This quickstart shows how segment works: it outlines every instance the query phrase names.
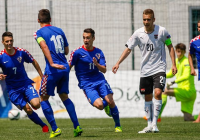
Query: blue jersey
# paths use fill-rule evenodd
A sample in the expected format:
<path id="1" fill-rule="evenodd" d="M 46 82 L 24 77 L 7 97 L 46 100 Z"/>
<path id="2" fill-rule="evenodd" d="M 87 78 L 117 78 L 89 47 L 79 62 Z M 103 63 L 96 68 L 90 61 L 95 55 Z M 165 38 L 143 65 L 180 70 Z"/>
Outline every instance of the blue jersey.
<path id="1" fill-rule="evenodd" d="M 195 55 L 197 59 L 198 68 L 199 74 L 200 74 L 200 35 L 191 40 L 190 44 L 190 48 L 189 51 L 191 55 Z M 198 76 L 198 80 L 200 80 L 200 75 Z"/>
<path id="2" fill-rule="evenodd" d="M 65 70 L 61 70 L 51 67 L 48 61 L 45 56 L 46 65 L 45 72 L 44 74 L 51 74 L 64 71 L 69 71 L 69 66 L 67 62 L 67 60 L 64 53 L 64 47 L 68 47 L 68 43 L 65 35 L 63 31 L 59 28 L 54 26 L 48 25 L 41 28 L 33 34 L 37 42 L 38 37 L 39 38 L 43 38 L 45 41 L 49 49 L 53 62 L 57 64 L 63 65 L 67 68 Z"/>
<path id="3" fill-rule="evenodd" d="M 85 89 L 88 86 L 94 86 L 103 82 L 105 79 L 104 75 L 100 72 L 98 68 L 94 65 L 93 61 L 93 57 L 95 57 L 100 65 L 106 66 L 106 63 L 105 58 L 103 52 L 99 49 L 94 47 L 93 50 L 86 50 L 83 45 L 77 49 L 71 52 L 69 62 L 71 66 L 75 65 L 75 70 L 77 78 L 79 82 L 79 86 L 81 89 Z"/>
<path id="4" fill-rule="evenodd" d="M 26 85 L 34 83 L 31 79 L 29 79 L 25 70 L 24 66 L 24 62 L 28 63 L 32 63 L 34 59 L 29 52 L 24 49 L 20 48 L 14 47 L 15 51 L 16 52 L 12 55 L 7 54 L 5 50 L 2 50 L 0 53 L 0 66 L 2 69 L 4 75 L 7 75 L 5 80 L 6 82 L 7 88 L 8 90 L 15 89 L 22 87 Z"/>

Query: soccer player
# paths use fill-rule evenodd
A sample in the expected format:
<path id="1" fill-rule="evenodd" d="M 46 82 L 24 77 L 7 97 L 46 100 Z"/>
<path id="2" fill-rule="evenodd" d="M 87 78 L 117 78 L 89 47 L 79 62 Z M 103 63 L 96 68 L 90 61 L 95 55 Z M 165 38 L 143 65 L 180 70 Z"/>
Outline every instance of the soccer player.
<path id="1" fill-rule="evenodd" d="M 191 69 L 191 75 L 197 76 L 195 75 L 197 75 L 195 70 L 193 64 L 192 56 L 195 55 L 197 59 L 198 71 L 198 80 L 200 80 L 200 52 L 199 54 L 200 50 L 200 35 L 197 36 L 191 40 L 190 45 L 188 57 L 189 62 Z M 199 33 L 200 31 L 200 19 L 197 24 L 197 29 Z M 198 117 L 194 122 L 199 123 L 200 121 L 200 113 Z"/>
<path id="2" fill-rule="evenodd" d="M 170 82 L 167 83 L 167 87 L 163 93 L 162 94 L 162 106 L 159 117 L 160 119 L 163 110 L 167 102 L 167 96 L 174 96 L 176 99 L 176 101 L 180 101 L 181 103 L 181 111 L 183 112 L 185 121 L 194 121 L 194 117 L 192 116 L 193 108 L 196 97 L 196 91 L 194 81 L 194 76 L 189 74 L 191 71 L 189 63 L 188 58 L 183 55 L 186 53 L 186 48 L 185 44 L 181 43 L 178 43 L 175 47 L 177 57 L 176 62 L 177 69 L 178 71 L 175 76 L 176 76 L 176 79 L 174 81 Z M 170 78 L 174 76 L 172 73 L 172 72 L 171 68 L 170 71 L 166 74 L 166 78 Z M 172 85 L 174 84 L 177 83 L 179 87 L 175 88 L 168 88 Z"/>
<path id="3" fill-rule="evenodd" d="M 46 65 L 45 71 L 42 79 L 40 91 L 41 101 L 41 106 L 44 114 L 47 120 L 51 126 L 52 130 L 50 137 L 51 138 L 61 135 L 61 129 L 57 127 L 51 106 L 48 100 L 50 96 L 55 96 L 54 91 L 56 86 L 57 88 L 57 92 L 67 110 L 72 122 L 73 122 L 74 130 L 74 137 L 80 136 L 83 130 L 82 129 L 79 124 L 73 102 L 70 100 L 68 96 L 69 92 L 68 88 L 69 82 L 69 71 L 70 71 L 68 63 L 65 57 L 65 55 L 67 55 L 69 51 L 68 43 L 66 37 L 64 33 L 60 28 L 53 26 L 50 25 L 51 19 L 50 13 L 48 9 L 41 9 L 38 14 L 38 23 L 39 23 L 41 27 L 34 35 L 34 36 L 42 51 L 45 57 Z"/>
<path id="4" fill-rule="evenodd" d="M 48 132 L 49 131 L 48 127 L 38 116 L 32 109 L 30 105 L 35 109 L 41 108 L 40 107 L 40 103 L 39 96 L 37 92 L 34 88 L 32 84 L 33 83 L 35 83 L 30 79 L 28 77 L 24 67 L 24 62 L 28 63 L 32 63 L 32 64 L 35 68 L 41 77 L 43 76 L 42 72 L 38 63 L 37 62 L 28 51 L 22 48 L 17 47 L 13 47 L 13 41 L 14 43 L 13 34 L 10 32 L 4 32 L 2 35 L 2 44 L 4 45 L 4 49 L 0 53 L 0 67 L 2 68 L 3 74 L 0 74 L 0 80 L 5 80 L 7 89 L 9 96 L 10 101 L 19 109 L 25 111 L 30 120 L 31 120 L 36 124 L 40 125 L 42 127 L 42 131 L 44 132 Z"/>
<path id="5" fill-rule="evenodd" d="M 144 111 L 145 109 L 145 114 L 148 120 L 148 126 L 143 129 L 144 130 L 137 132 L 140 133 L 159 132 L 157 126 L 157 122 L 158 116 L 160 112 L 162 101 L 161 94 L 164 89 L 166 80 L 166 58 L 165 45 L 168 47 L 170 56 L 172 61 L 172 74 L 176 74 L 177 70 L 175 62 L 175 54 L 174 49 L 171 42 L 170 36 L 165 28 L 154 24 L 155 19 L 154 15 L 154 11 L 150 9 L 143 10 L 143 21 L 144 27 L 141 28 L 135 31 L 131 37 L 126 43 L 126 47 L 121 56 L 117 62 L 112 69 L 113 73 L 116 73 L 119 67 L 120 63 L 122 63 L 125 58 L 129 55 L 134 47 L 138 46 L 141 52 L 142 56 L 141 66 L 140 83 L 139 89 L 141 94 L 145 95 L 145 104 Z M 154 89 L 154 96 L 155 100 L 152 103 L 153 93 L 153 87 Z"/>
<path id="6" fill-rule="evenodd" d="M 122 132 L 122 129 L 120 124 L 119 113 L 118 109 L 113 99 L 113 92 L 105 78 L 103 74 L 104 73 L 106 72 L 106 63 L 105 58 L 103 53 L 100 49 L 93 46 L 93 42 L 95 39 L 95 32 L 92 28 L 88 28 L 84 30 L 83 35 L 83 39 L 84 45 L 71 52 L 70 56 L 69 65 L 71 69 L 74 65 L 77 78 L 79 82 L 79 86 L 84 92 L 90 104 L 97 108 L 97 109 L 102 110 L 106 107 L 108 111 L 106 111 L 108 115 L 113 117 L 115 124 L 115 132 Z"/>

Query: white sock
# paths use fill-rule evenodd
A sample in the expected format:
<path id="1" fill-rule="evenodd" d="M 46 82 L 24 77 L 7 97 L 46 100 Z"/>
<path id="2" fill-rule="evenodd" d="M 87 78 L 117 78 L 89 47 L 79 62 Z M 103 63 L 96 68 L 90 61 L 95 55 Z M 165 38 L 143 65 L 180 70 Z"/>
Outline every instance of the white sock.
<path id="1" fill-rule="evenodd" d="M 149 127 L 153 126 L 152 125 L 152 118 L 153 120 L 152 115 L 152 111 L 153 113 L 152 108 L 152 101 L 151 101 L 146 102 L 145 100 L 145 109 L 144 107 L 146 118 L 147 118 L 148 126 Z"/>
<path id="2" fill-rule="evenodd" d="M 153 118 L 152 125 L 156 125 L 157 127 L 157 121 L 161 108 L 162 104 L 162 100 L 157 100 L 155 99 L 153 104 L 154 108 L 153 106 L 154 110 L 153 108 L 153 115 L 154 113 Z"/>

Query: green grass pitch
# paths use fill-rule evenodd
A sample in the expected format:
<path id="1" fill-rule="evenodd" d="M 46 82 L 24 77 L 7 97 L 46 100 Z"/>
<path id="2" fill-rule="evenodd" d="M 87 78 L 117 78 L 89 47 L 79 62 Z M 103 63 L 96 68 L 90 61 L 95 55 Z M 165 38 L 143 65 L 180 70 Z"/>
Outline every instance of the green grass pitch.
<path id="1" fill-rule="evenodd" d="M 146 121 L 141 118 L 121 118 L 121 123 L 123 131 L 122 133 L 114 133 L 114 123 L 112 118 L 104 119 L 79 119 L 79 122 L 83 130 L 82 136 L 74 138 L 73 135 L 73 128 L 72 123 L 70 119 L 56 119 L 57 125 L 62 131 L 62 135 L 52 139 L 59 140 L 152 140 L 195 140 L 200 139 L 200 123 L 184 122 L 182 117 L 163 117 L 161 122 L 158 123 L 158 127 L 160 131 L 159 133 L 138 134 L 137 132 L 143 129 L 147 125 Z M 42 130 L 40 126 L 36 125 L 28 119 L 21 119 L 17 121 L 11 121 L 8 119 L 0 119 L 0 140 L 49 140 L 49 133 L 42 133 Z M 44 120 L 46 123 L 48 121 Z"/>

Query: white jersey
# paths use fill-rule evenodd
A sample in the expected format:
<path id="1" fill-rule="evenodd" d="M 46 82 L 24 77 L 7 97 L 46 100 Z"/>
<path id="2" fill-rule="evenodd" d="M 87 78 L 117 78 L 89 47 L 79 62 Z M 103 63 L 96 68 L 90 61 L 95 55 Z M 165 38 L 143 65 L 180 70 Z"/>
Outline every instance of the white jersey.
<path id="1" fill-rule="evenodd" d="M 141 64 L 141 77 L 147 77 L 155 74 L 159 72 L 166 72 L 166 58 L 165 45 L 165 41 L 170 38 L 170 36 L 166 29 L 163 27 L 156 25 L 155 24 L 154 31 L 148 35 L 145 31 L 144 27 L 141 28 L 135 31 L 129 40 L 127 41 L 126 46 L 130 49 L 132 49 L 137 46 L 140 48 L 141 53 L 142 57 Z"/>

